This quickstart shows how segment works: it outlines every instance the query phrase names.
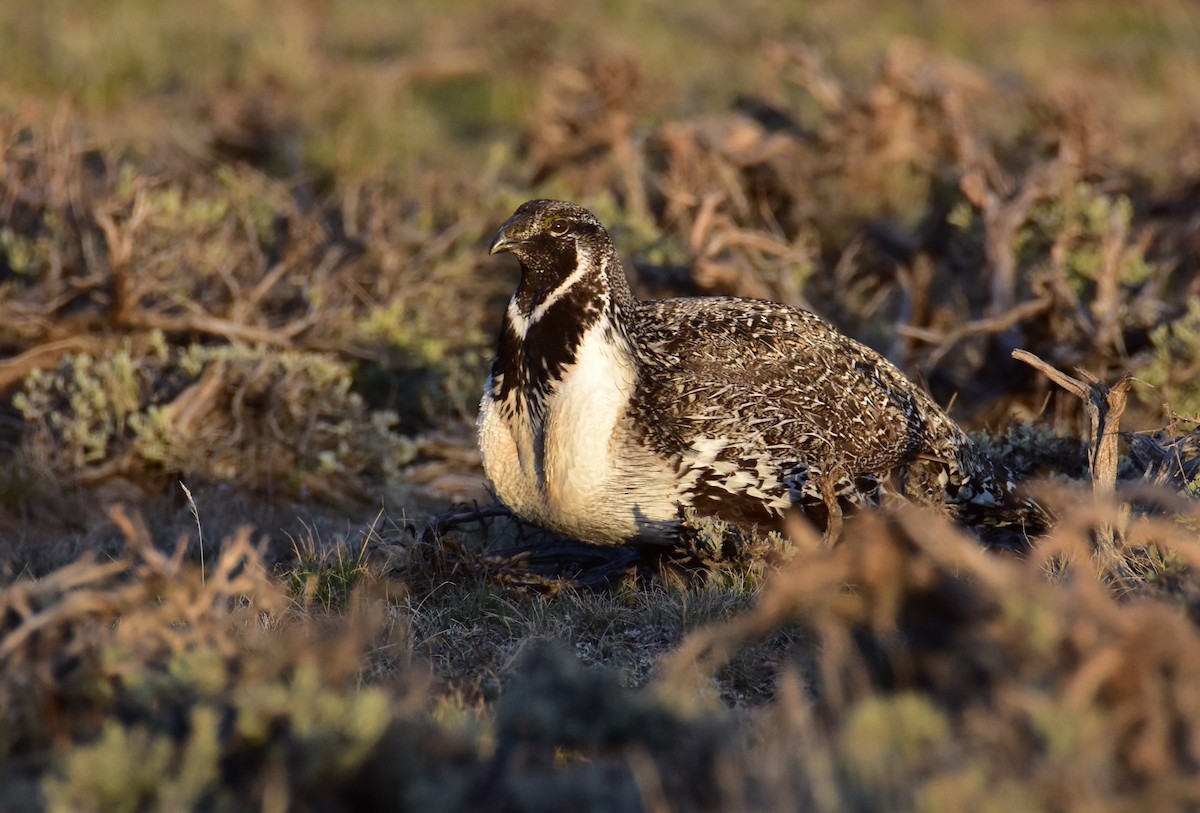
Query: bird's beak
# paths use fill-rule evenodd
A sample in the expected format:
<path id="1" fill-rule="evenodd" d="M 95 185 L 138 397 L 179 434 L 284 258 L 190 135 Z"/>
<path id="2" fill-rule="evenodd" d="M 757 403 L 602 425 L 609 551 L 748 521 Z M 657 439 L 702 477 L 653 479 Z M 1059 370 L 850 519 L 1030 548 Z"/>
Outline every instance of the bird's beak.
<path id="1" fill-rule="evenodd" d="M 504 223 L 496 233 L 490 245 L 489 254 L 494 255 L 500 253 L 513 251 L 520 241 L 512 238 L 508 235 L 507 230 L 511 221 Z"/>

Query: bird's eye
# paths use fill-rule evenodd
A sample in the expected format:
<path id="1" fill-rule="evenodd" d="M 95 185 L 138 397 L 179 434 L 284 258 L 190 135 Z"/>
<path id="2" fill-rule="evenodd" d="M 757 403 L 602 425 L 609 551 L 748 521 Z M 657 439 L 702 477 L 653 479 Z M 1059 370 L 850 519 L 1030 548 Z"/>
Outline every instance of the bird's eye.
<path id="1" fill-rule="evenodd" d="M 548 233 L 554 237 L 561 237 L 566 235 L 570 230 L 571 225 L 569 219 L 558 217 L 550 220 L 547 226 Z"/>

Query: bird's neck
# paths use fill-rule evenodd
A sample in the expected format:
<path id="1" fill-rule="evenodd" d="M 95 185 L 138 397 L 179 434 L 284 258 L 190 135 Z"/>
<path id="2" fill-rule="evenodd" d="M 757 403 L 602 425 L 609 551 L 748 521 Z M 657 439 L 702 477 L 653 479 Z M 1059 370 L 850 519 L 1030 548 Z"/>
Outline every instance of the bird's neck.
<path id="1" fill-rule="evenodd" d="M 545 276 L 523 265 L 521 283 L 509 304 L 502 324 L 497 357 L 493 366 L 494 395 L 501 400 L 512 400 L 518 411 L 526 407 L 536 411 L 579 358 L 581 345 L 585 337 L 599 335 L 601 340 L 612 343 L 614 352 L 628 352 L 629 340 L 625 320 L 637 304 L 614 254 L 599 262 L 580 263 L 575 270 L 552 285 L 541 284 Z M 530 401 L 522 407 L 522 399 Z"/>
<path id="2" fill-rule="evenodd" d="M 630 311 L 636 302 L 616 253 L 611 250 L 598 252 L 599 257 L 580 247 L 572 269 L 564 274 L 562 268 L 542 258 L 528 262 L 521 261 L 521 279 L 509 307 L 508 316 L 521 333 L 554 310 L 561 310 L 564 304 L 584 316 L 583 308 L 589 308 L 598 303 L 618 317 L 621 311 Z"/>

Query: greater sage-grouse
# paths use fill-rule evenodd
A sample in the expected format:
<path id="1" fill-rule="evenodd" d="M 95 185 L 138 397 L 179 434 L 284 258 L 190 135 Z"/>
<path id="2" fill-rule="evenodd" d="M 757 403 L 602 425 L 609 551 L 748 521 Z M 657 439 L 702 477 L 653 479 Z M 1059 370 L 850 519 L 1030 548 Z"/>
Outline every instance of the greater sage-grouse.
<path id="1" fill-rule="evenodd" d="M 994 464 L 935 402 L 878 353 L 844 335 L 812 313 L 770 302 L 733 298 L 683 298 L 642 302 L 632 293 L 608 232 L 589 211 L 564 201 L 536 200 L 522 204 L 494 237 L 489 252 L 515 254 L 522 276 L 504 317 L 496 356 L 482 401 L 478 427 L 484 466 L 499 498 L 521 517 L 552 530 L 594 543 L 675 543 L 687 508 L 743 527 L 776 528 L 794 506 L 824 526 L 845 507 L 878 501 L 884 493 L 901 493 L 913 499 L 945 505 L 966 523 L 987 526 L 1039 521 L 1037 507 L 1014 498 L 1008 471 Z"/>

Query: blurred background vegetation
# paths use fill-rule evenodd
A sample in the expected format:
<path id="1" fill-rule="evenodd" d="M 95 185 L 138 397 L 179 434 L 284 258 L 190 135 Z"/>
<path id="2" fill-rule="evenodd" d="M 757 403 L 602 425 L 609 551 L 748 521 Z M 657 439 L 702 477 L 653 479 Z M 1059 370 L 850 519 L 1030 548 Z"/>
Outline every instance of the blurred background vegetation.
<path id="1" fill-rule="evenodd" d="M 0 559 L 6 570 L 0 632 L 0 808 L 82 810 L 417 807 L 421 809 L 814 809 L 1164 809 L 1198 802 L 1186 779 L 1200 760 L 1191 642 L 1200 599 L 1194 574 L 1200 439 L 1200 10 L 1185 0 L 1109 0 L 714 2 L 386 0 L 50 0 L 0 4 Z M 1135 378 L 1121 480 L 1145 491 L 1119 554 L 1089 566 L 1093 526 L 1114 521 L 1110 506 L 1074 517 L 1030 562 L 978 561 L 973 541 L 946 526 L 920 534 L 910 518 L 864 518 L 832 552 L 793 540 L 709 574 L 645 584 L 632 577 L 599 595 L 517 572 L 491 552 L 532 538 L 547 558 L 558 548 L 491 509 L 444 514 L 450 503 L 487 502 L 471 428 L 498 321 L 518 270 L 485 252 L 496 226 L 528 197 L 575 198 L 605 220 L 640 293 L 762 296 L 813 309 L 890 357 L 1026 475 L 1062 484 L 1087 476 L 1080 403 L 1009 356 L 1024 347 L 1061 369 Z M 790 579 L 762 592 L 780 559 L 796 560 Z"/>
<path id="2" fill-rule="evenodd" d="M 9 4 L 0 14 L 0 66 L 7 112 L 66 108 L 87 119 L 93 147 L 206 158 L 238 112 L 261 117 L 260 148 L 279 151 L 273 170 L 318 175 L 339 186 L 385 177 L 407 180 L 426 169 L 474 179 L 496 148 L 512 147 L 514 133 L 535 122 L 537 101 L 556 73 L 601 58 L 631 60 L 639 78 L 635 103 L 642 129 L 680 117 L 727 113 L 737 98 L 776 90 L 780 46 L 801 42 L 818 51 L 835 74 L 860 85 L 875 78 L 883 53 L 900 38 L 910 38 L 943 58 L 962 60 L 1009 90 L 1034 88 L 1048 98 L 1098 106 L 1113 135 L 1119 135 L 1126 169 L 1140 155 L 1140 172 L 1155 171 L 1159 180 L 1179 177 L 1178 164 L 1153 159 L 1181 145 L 1197 102 L 1197 20 L 1188 3 L 1156 0 L 1127 3 L 1060 2 L 958 3 L 933 0 L 784 3 L 756 0 L 733 15 L 716 3 L 582 2 L 567 6 L 536 0 L 513 2 L 351 0 L 347 2 L 222 0 L 202 7 L 151 0 L 53 0 L 35 5 Z M 797 83 L 786 89 L 796 98 L 813 90 Z"/>

